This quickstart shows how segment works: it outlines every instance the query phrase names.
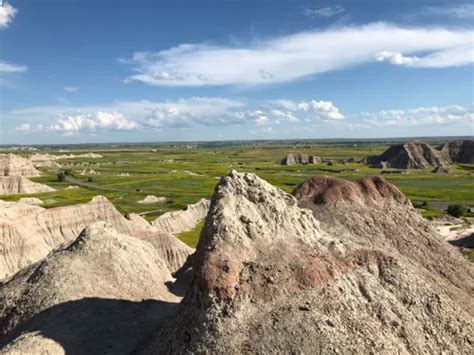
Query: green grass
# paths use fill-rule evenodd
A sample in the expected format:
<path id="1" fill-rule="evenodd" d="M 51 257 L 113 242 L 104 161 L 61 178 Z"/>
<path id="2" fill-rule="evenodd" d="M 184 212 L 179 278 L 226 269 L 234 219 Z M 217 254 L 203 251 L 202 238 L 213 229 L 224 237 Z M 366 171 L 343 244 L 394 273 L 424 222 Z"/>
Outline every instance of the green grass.
<path id="1" fill-rule="evenodd" d="M 69 153 L 77 154 L 91 151 L 103 155 L 103 158 L 95 159 L 85 158 L 62 160 L 62 170 L 71 169 L 76 178 L 87 183 L 87 176 L 79 175 L 82 170 L 91 168 L 100 174 L 93 176 L 93 187 L 83 187 L 72 190 L 64 189 L 72 183 L 57 181 L 56 169 L 41 168 L 43 176 L 32 180 L 54 187 L 56 192 L 33 195 L 45 201 L 44 207 L 48 208 L 86 202 L 96 195 L 104 195 L 123 213 L 146 213 L 145 218 L 151 220 L 168 211 L 182 209 L 188 204 L 210 197 L 219 178 L 233 169 L 243 172 L 252 172 L 285 191 L 290 192 L 300 183 L 313 175 L 327 175 L 352 180 L 360 179 L 368 175 L 379 175 L 382 171 L 356 163 L 332 166 L 323 163 L 303 166 L 282 166 L 275 164 L 291 151 L 299 151 L 325 158 L 340 160 L 353 157 L 357 160 L 384 150 L 386 146 L 371 144 L 352 145 L 336 144 L 302 144 L 295 147 L 287 145 L 264 144 L 256 146 L 243 144 L 238 146 L 210 147 L 203 147 L 188 149 L 184 146 L 158 146 L 134 145 L 109 147 L 68 148 Z M 407 175 L 381 175 L 386 179 L 392 182 L 413 201 L 428 201 L 461 202 L 474 207 L 474 165 L 461 164 L 452 167 L 452 175 L 431 174 L 430 169 L 409 170 Z M 137 201 L 149 194 L 168 198 L 166 203 L 153 205 L 138 205 Z M 15 201 L 22 197 L 20 194 L 1 198 L 5 200 Z M 430 210 L 423 213 L 426 216 L 434 216 L 440 212 Z M 52 154 L 59 153 L 57 148 L 44 151 Z M 117 176 L 121 172 L 130 174 L 128 176 Z"/>
<path id="2" fill-rule="evenodd" d="M 469 260 L 473 262 L 474 262 L 474 249 L 469 249 L 469 250 L 466 254 Z"/>
<path id="3" fill-rule="evenodd" d="M 203 218 L 195 227 L 194 229 L 186 232 L 180 233 L 182 234 L 177 235 L 178 240 L 179 239 L 189 246 L 193 248 L 195 248 L 199 239 L 200 233 L 204 225 L 205 220 Z"/>

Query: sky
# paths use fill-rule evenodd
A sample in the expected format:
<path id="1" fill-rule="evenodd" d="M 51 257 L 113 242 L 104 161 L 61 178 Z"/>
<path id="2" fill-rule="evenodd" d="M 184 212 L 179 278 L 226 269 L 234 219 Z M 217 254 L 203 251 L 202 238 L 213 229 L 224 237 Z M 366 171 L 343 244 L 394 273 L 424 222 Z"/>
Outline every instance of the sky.
<path id="1" fill-rule="evenodd" d="M 366 138 L 474 135 L 474 5 L 471 1 L 377 0 L 337 1 L 285 0 L 23 0 L 3 0 L 0 9 L 0 144 L 44 144 L 210 140 L 312 138 Z"/>

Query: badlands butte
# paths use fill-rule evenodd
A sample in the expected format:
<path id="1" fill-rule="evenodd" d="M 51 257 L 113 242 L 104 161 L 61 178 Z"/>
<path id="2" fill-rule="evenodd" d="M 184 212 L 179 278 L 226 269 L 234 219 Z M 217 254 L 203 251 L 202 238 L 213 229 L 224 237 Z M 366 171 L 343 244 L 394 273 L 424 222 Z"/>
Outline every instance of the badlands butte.
<path id="1" fill-rule="evenodd" d="M 11 148 L 0 156 L 0 311 L 0 354 L 236 354 L 240 353 L 403 354 L 472 354 L 474 350 L 474 269 L 472 261 L 472 213 L 465 209 L 474 205 L 473 144 L 472 139 L 426 141 L 414 140 L 387 142 L 256 142 L 231 145 L 213 143 L 165 145 Z M 445 214 L 447 205 L 464 207 L 462 219 Z"/>

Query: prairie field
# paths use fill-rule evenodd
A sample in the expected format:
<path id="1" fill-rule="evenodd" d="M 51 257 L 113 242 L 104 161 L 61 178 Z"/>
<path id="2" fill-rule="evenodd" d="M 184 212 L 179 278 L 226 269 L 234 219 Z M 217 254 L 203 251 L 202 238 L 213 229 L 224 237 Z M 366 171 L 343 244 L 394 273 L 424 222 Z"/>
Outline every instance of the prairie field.
<path id="1" fill-rule="evenodd" d="M 218 179 L 233 169 L 243 172 L 252 172 L 287 192 L 291 192 L 299 183 L 314 175 L 327 175 L 352 180 L 360 179 L 368 175 L 380 175 L 393 183 L 414 202 L 460 202 L 474 207 L 474 165 L 452 165 L 450 175 L 432 173 L 430 169 L 411 169 L 402 174 L 382 173 L 382 169 L 375 169 L 358 162 L 369 155 L 379 154 L 386 149 L 386 144 L 306 144 L 302 145 L 276 144 L 246 144 L 227 146 L 172 145 L 82 146 L 67 149 L 67 154 L 77 154 L 91 152 L 100 154 L 103 158 L 77 158 L 57 161 L 62 168 L 39 168 L 43 176 L 31 180 L 51 186 L 58 191 L 31 195 L 44 201 L 44 207 L 48 208 L 86 202 L 96 195 L 106 196 L 121 213 L 139 213 L 149 221 L 168 211 L 183 209 L 188 204 L 196 202 L 201 198 L 210 198 Z M 281 166 L 277 163 L 291 151 L 314 155 L 334 161 L 332 166 L 327 163 L 304 165 Z M 138 204 L 146 195 L 165 196 L 167 202 L 154 204 Z M 64 149 L 54 148 L 39 148 L 38 152 L 53 154 L 64 154 Z M 423 212 L 424 216 L 436 216 L 443 213 L 433 207 Z M 192 244 L 199 229 L 182 237 Z M 68 171 L 65 181 L 59 182 L 57 176 L 58 171 Z M 2 196 L 2 200 L 15 201 L 25 195 Z M 81 175 L 85 169 L 92 169 L 96 174 Z M 341 163 L 352 157 L 356 163 Z M 65 189 L 69 186 L 79 186 L 73 189 Z M 29 153 L 14 153 L 26 156 Z"/>

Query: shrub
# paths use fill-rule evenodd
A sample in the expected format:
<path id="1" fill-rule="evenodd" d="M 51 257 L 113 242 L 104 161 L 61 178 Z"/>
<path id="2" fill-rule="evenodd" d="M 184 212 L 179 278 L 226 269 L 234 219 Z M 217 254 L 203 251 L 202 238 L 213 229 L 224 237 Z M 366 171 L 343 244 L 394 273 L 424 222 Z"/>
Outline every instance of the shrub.
<path id="1" fill-rule="evenodd" d="M 421 206 L 423 209 L 427 209 L 429 206 L 428 201 L 424 200 L 421 205 Z"/>
<path id="2" fill-rule="evenodd" d="M 58 172 L 57 175 L 57 179 L 60 183 L 61 182 L 65 181 L 66 176 L 64 172 Z"/>
<path id="3" fill-rule="evenodd" d="M 461 204 L 450 204 L 449 206 L 448 204 L 447 212 L 448 214 L 454 217 L 461 217 L 467 214 L 467 208 L 465 205 Z"/>
<path id="4" fill-rule="evenodd" d="M 90 177 L 87 177 L 87 182 L 93 182 L 94 180 L 92 176 L 88 176 Z"/>

